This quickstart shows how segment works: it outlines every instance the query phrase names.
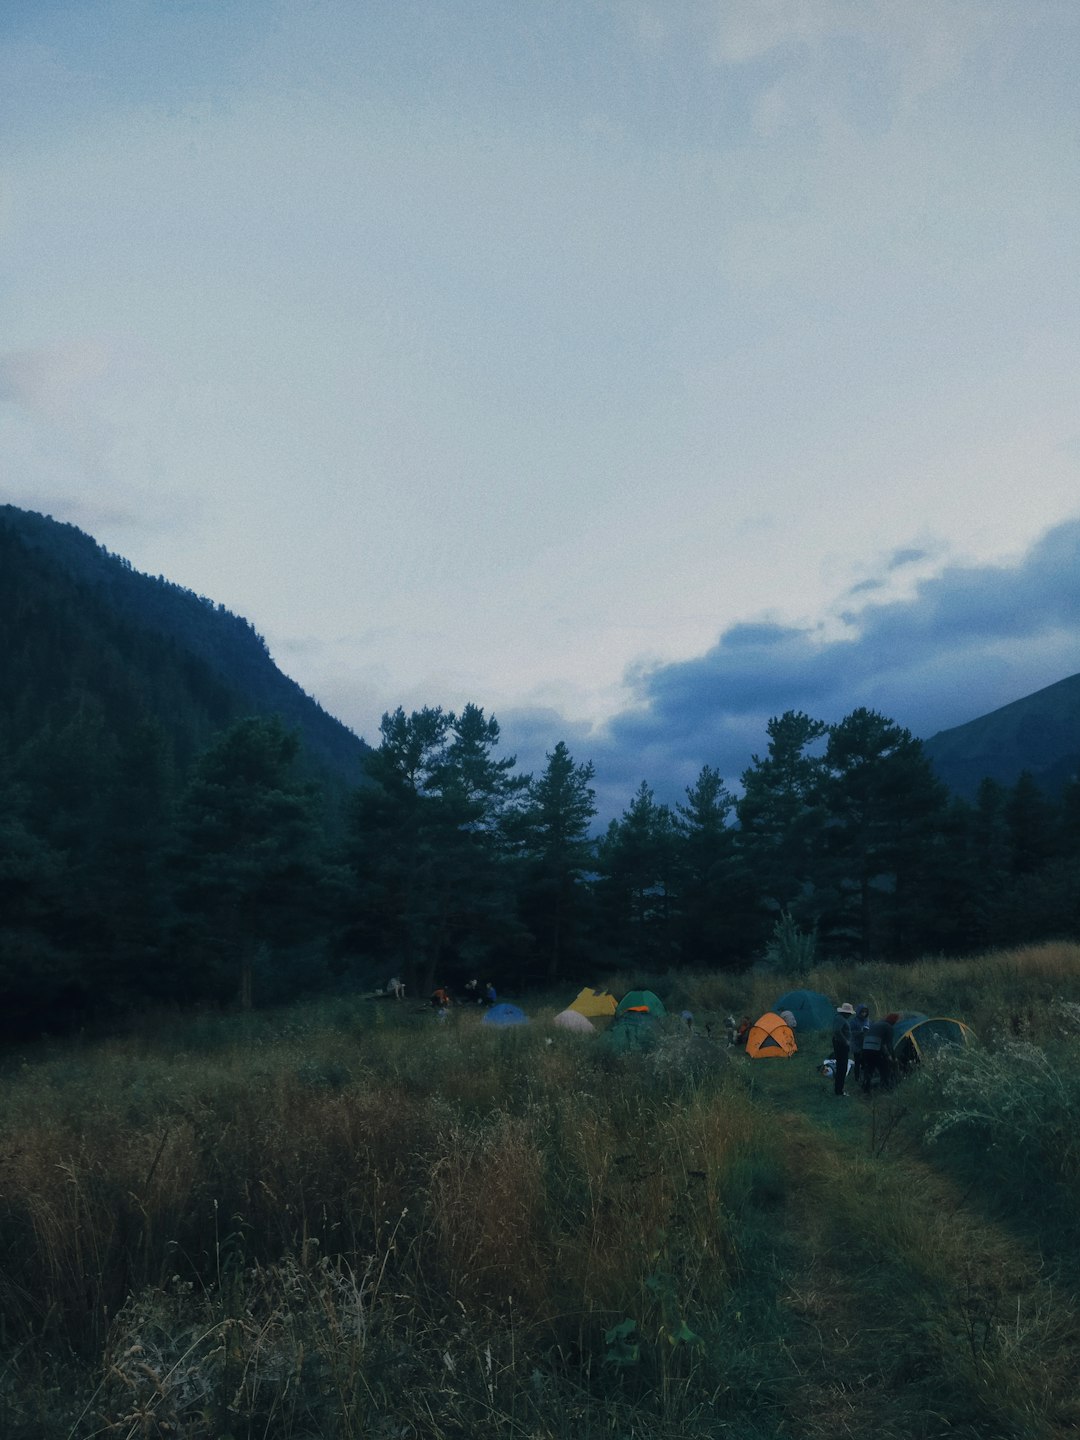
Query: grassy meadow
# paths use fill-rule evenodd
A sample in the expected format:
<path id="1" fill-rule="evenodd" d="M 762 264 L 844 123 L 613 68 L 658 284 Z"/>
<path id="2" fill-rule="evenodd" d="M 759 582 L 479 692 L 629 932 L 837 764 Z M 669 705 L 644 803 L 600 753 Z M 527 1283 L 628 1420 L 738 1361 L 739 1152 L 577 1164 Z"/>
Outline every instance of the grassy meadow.
<path id="1" fill-rule="evenodd" d="M 0 1060 L 0 1435 L 12 1440 L 161 1437 L 315 1440 L 688 1440 L 712 1436 L 1026 1440 L 1080 1433 L 1080 1220 L 1080 945 L 1058 944 L 950 961 L 815 971 L 798 981 L 841 1000 L 960 1016 L 976 1028 L 979 1043 L 924 1067 L 892 1092 L 837 1101 L 819 1070 L 829 1038 L 808 1036 L 793 1059 L 752 1061 L 723 1044 L 722 1016 L 767 1010 L 788 979 L 720 974 L 626 975 L 612 990 L 650 986 L 674 1009 L 695 1012 L 693 1033 L 675 1019 L 652 1052 L 627 1055 L 549 1024 L 577 987 L 538 1007 L 527 1030 L 491 1031 L 465 1010 L 441 1024 L 415 1004 L 347 999 L 249 1016 L 162 1016 L 119 1038 L 36 1047 Z"/>

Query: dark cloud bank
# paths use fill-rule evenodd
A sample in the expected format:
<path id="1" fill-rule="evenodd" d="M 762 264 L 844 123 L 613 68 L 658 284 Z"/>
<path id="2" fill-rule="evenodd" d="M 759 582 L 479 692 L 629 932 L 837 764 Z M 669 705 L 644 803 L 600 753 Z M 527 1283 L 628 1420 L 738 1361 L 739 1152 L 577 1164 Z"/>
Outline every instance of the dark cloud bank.
<path id="1" fill-rule="evenodd" d="M 551 711 L 500 715 L 505 739 L 525 769 L 537 771 L 558 739 L 565 739 L 577 760 L 593 759 L 603 819 L 620 813 L 643 778 L 665 802 L 678 800 L 706 762 L 719 770 L 732 789 L 754 753 L 766 750 L 768 718 L 794 708 L 831 723 L 862 705 L 880 711 L 923 738 L 975 718 L 1080 671 L 1080 522 L 1077 518 L 1051 529 L 1016 565 L 953 566 L 919 583 L 911 599 L 874 603 L 865 587 L 859 587 L 859 607 L 842 613 L 845 629 L 841 638 L 827 638 L 821 631 L 763 623 L 733 625 L 701 658 L 647 669 L 633 676 L 635 703 L 599 730 L 572 724 Z"/>

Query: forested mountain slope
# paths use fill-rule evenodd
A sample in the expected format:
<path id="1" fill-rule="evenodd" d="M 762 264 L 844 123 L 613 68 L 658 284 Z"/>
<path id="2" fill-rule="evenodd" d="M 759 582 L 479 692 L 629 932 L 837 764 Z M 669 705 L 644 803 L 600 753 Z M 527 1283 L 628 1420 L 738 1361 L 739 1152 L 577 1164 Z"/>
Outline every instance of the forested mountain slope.
<path id="1" fill-rule="evenodd" d="M 226 998 L 249 982 L 253 952 L 272 948 L 292 990 L 314 983 L 329 941 L 320 906 L 331 879 L 327 859 L 341 834 L 348 800 L 365 782 L 364 763 L 371 750 L 275 668 L 264 644 L 246 621 L 170 582 L 141 575 L 74 527 L 4 506 L 0 510 L 0 1037 L 81 1023 L 83 1017 L 144 1002 Z"/>
<path id="2" fill-rule="evenodd" d="M 178 585 L 140 573 L 73 526 L 11 506 L 0 506 L 0 668 L 5 680 L 0 712 L 9 744 L 17 744 L 43 725 L 62 725 L 67 711 L 92 705 L 115 735 L 150 717 L 164 728 L 177 763 L 186 764 L 222 726 L 246 714 L 279 715 L 287 728 L 298 730 L 309 763 L 322 779 L 359 784 L 367 746 L 275 666 L 263 641 L 246 620 Z"/>
<path id="3" fill-rule="evenodd" d="M 984 777 L 1003 785 L 1013 785 L 1025 770 L 1048 795 L 1057 793 L 1080 772 L 1080 675 L 1074 675 L 964 724 L 938 733 L 922 744 L 938 775 L 959 795 L 973 800 Z"/>

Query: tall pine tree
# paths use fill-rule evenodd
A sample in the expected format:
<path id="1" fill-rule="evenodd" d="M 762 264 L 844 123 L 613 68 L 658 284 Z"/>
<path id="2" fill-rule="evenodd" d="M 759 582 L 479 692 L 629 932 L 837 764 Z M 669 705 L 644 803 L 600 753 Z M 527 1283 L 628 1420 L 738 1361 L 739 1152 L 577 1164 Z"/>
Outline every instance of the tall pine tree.
<path id="1" fill-rule="evenodd" d="M 576 764 L 563 740 L 547 756 L 545 772 L 530 784 L 524 818 L 525 878 L 521 905 L 541 951 L 546 977 L 553 982 L 562 975 L 570 958 L 577 964 L 582 948 L 582 929 L 587 907 L 586 874 L 594 862 L 595 848 L 588 833 L 596 811 L 593 763 Z"/>
<path id="2" fill-rule="evenodd" d="M 285 730 L 279 719 L 248 718 L 233 725 L 199 758 L 179 804 L 173 868 L 176 879 L 176 901 L 186 947 L 232 972 L 235 997 L 243 1009 L 253 1004 L 256 956 L 285 949 L 307 935 L 320 909 L 320 888 L 326 881 L 317 792 L 313 785 L 297 778 L 298 736 Z"/>

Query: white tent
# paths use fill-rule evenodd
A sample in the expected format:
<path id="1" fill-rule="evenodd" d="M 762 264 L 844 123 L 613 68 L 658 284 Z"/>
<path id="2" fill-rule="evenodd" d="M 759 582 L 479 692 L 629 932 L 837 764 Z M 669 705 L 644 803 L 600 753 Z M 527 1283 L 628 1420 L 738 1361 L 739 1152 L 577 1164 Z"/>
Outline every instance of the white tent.
<path id="1" fill-rule="evenodd" d="M 567 1008 L 555 1016 L 554 1023 L 557 1027 L 581 1033 L 594 1033 L 594 1027 L 588 1018 L 572 1008 Z"/>

